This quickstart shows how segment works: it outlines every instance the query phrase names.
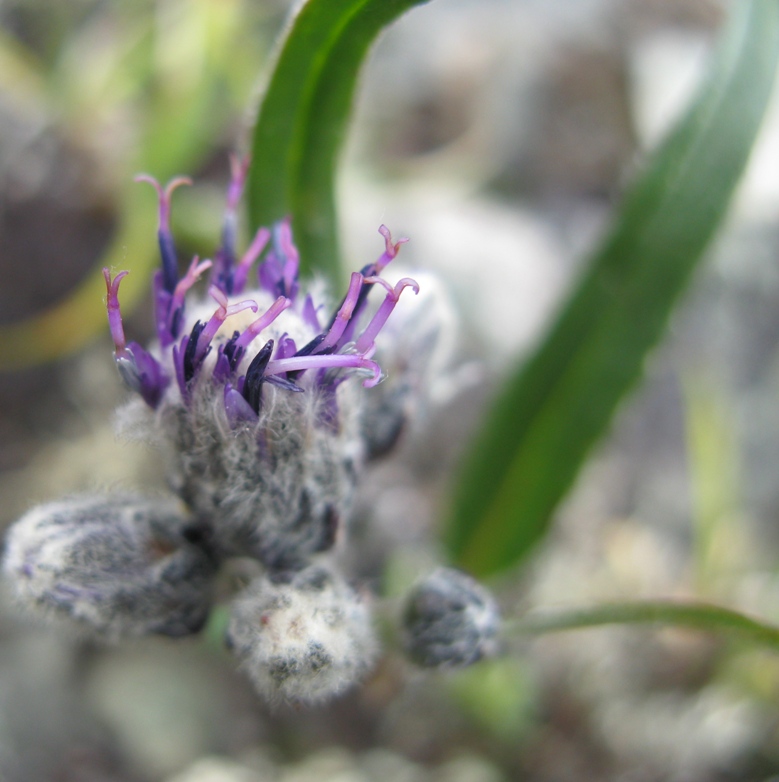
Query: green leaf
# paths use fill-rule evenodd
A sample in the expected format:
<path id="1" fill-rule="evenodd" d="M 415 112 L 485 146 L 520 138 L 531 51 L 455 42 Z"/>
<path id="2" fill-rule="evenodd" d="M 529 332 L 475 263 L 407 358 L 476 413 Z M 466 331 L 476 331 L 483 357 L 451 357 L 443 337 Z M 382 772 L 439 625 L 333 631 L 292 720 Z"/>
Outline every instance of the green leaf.
<path id="1" fill-rule="evenodd" d="M 719 225 L 748 158 L 770 94 L 779 53 L 779 4 L 772 0 L 737 3 L 708 78 L 691 109 L 654 156 L 623 202 L 615 227 L 593 259 L 546 338 L 529 362 L 512 376 L 494 404 L 455 485 L 453 504 L 446 532 L 448 547 L 457 562 L 478 575 L 487 575 L 518 563 L 546 533 L 553 511 L 572 484 L 589 450 L 605 431 L 619 401 L 638 380 L 646 354 L 661 337 L 671 309 Z"/>
<path id="2" fill-rule="evenodd" d="M 335 169 L 339 152 L 344 140 L 359 69 L 371 43 L 382 29 L 408 9 L 428 0 L 309 0 L 296 16 L 281 47 L 261 105 L 253 139 L 251 169 L 247 186 L 250 225 L 254 230 L 288 216 L 292 218 L 295 238 L 301 257 L 301 272 L 308 275 L 315 269 L 337 282 L 340 272 L 334 192 Z"/>
<path id="3" fill-rule="evenodd" d="M 630 603 L 615 603 L 575 609 L 537 612 L 517 620 L 507 622 L 507 632 L 522 635 L 539 635 L 556 632 L 618 624 L 650 624 L 683 626 L 713 632 L 728 632 L 752 642 L 767 645 L 779 651 L 779 626 L 746 615 L 725 607 L 694 601 L 655 600 Z"/>

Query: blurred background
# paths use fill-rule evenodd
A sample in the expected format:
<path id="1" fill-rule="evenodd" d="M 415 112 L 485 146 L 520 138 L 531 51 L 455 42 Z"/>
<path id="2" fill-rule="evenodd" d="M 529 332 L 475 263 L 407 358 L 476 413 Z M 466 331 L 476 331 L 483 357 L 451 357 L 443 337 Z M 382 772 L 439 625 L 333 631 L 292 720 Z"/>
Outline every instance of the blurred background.
<path id="1" fill-rule="evenodd" d="M 634 169 L 679 113 L 701 76 L 728 3 L 707 0 L 438 0 L 411 12 L 380 39 L 365 69 L 339 185 L 345 266 L 358 268 L 380 253 L 379 223 L 412 240 L 402 250 L 402 263 L 439 274 L 455 303 L 460 322 L 452 336 L 459 368 L 392 457 L 372 468 L 361 490 L 355 521 L 361 545 L 358 572 L 377 583 L 388 601 L 440 556 L 436 527 L 452 470 L 499 381 L 534 345 L 609 219 Z M 513 645 L 508 656 L 453 675 L 421 674 L 390 650 L 364 687 L 323 708 L 269 710 L 223 649 L 216 626 L 192 641 L 147 640 L 106 650 L 25 623 L 4 600 L 0 605 L 0 771 L 8 782 L 253 782 L 583 780 L 779 780 L 779 661 L 772 654 L 684 630 L 611 629 L 577 632 Z M 153 248 L 155 223 L 129 220 L 136 172 L 192 175 L 197 186 L 176 192 L 173 224 L 182 256 L 211 254 L 217 242 L 230 151 L 244 149 L 261 85 L 260 75 L 290 9 L 283 0 L 0 0 L 0 338 L 6 362 L 0 371 L 0 519 L 3 528 L 34 504 L 70 492 L 109 486 L 157 486 L 161 478 L 152 454 L 114 437 L 113 410 L 125 396 L 114 370 L 101 297 L 85 298 L 77 317 L 84 344 L 58 357 L 59 335 L 17 325 L 69 297 L 107 258 L 124 268 L 144 268 L 132 250 Z M 729 218 L 646 368 L 646 381 L 620 410 L 609 436 L 597 449 L 530 567 L 498 585 L 507 617 L 535 608 L 657 596 L 700 597 L 779 621 L 779 479 L 779 104 L 775 100 Z M 150 305 L 143 298 L 126 327 L 141 343 L 151 332 Z"/>

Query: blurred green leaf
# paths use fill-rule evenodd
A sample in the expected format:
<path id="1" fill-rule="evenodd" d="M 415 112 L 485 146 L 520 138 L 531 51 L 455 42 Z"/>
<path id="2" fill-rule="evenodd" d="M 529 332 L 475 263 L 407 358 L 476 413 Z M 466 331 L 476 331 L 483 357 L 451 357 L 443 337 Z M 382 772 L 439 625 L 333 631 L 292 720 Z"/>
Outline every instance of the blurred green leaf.
<path id="1" fill-rule="evenodd" d="M 697 593 L 715 597 L 718 593 L 729 594 L 733 586 L 728 580 L 745 569 L 750 547 L 748 525 L 743 524 L 743 507 L 740 501 L 739 451 L 735 423 L 735 414 L 728 399 L 714 383 L 708 382 L 702 377 L 691 373 L 683 384 L 693 539 L 694 575 Z"/>
<path id="2" fill-rule="evenodd" d="M 110 245 L 89 274 L 61 302 L 25 320 L 0 326 L 0 369 L 17 369 L 62 357 L 82 347 L 99 333 L 107 334 L 102 266 L 132 271 L 122 286 L 122 309 L 128 315 L 149 290 L 149 279 L 157 261 L 155 196 L 150 188 L 133 184 L 132 175 L 143 170 L 163 181 L 177 174 L 191 172 L 214 147 L 226 123 L 239 112 L 231 103 L 246 77 L 235 72 L 234 46 L 254 51 L 256 73 L 264 48 L 247 29 L 245 4 L 237 0 L 182 0 L 166 4 L 166 14 L 139 16 L 131 3 L 124 11 L 107 6 L 104 19 L 100 17 L 67 39 L 55 70 L 38 77 L 48 83 L 48 110 L 56 109 L 61 134 L 83 140 L 96 133 L 105 134 L 107 127 L 96 120 L 104 113 L 119 112 L 122 127 L 131 116 L 139 137 L 117 135 L 115 155 L 123 162 L 116 187 L 119 222 Z M 14 75 L 22 72 L 29 82 L 38 76 L 34 68 L 21 69 L 26 62 L 11 39 L 0 38 L 0 65 L 11 63 Z M 115 32 L 106 44 L 106 27 Z M 250 64 L 245 53 L 239 62 Z"/>
<path id="3" fill-rule="evenodd" d="M 537 701 L 537 687 L 530 670 L 523 660 L 513 656 L 507 656 L 483 661 L 461 670 L 447 672 L 446 684 L 461 710 L 480 727 L 497 738 L 515 743 L 534 726 L 533 709 Z"/>
<path id="4" fill-rule="evenodd" d="M 340 271 L 334 191 L 335 169 L 349 118 L 359 68 L 371 43 L 382 29 L 408 9 L 428 0 L 309 0 L 295 17 L 282 44 L 263 98 L 253 140 L 252 165 L 248 183 L 249 219 L 253 230 L 290 215 L 301 258 L 301 273 L 308 274 L 315 268 L 337 282 Z"/>
<path id="5" fill-rule="evenodd" d="M 650 161 L 645 171 L 625 199 L 614 228 L 592 260 L 537 353 L 510 379 L 494 404 L 454 486 L 452 509 L 446 531 L 449 550 L 458 563 L 482 577 L 518 563 L 545 534 L 553 511 L 571 485 L 591 447 L 605 431 L 618 403 L 639 377 L 647 353 L 662 334 L 671 309 L 721 221 L 745 165 L 770 94 L 779 52 L 779 4 L 774 0 L 737 3 L 706 82 L 691 109 Z"/>

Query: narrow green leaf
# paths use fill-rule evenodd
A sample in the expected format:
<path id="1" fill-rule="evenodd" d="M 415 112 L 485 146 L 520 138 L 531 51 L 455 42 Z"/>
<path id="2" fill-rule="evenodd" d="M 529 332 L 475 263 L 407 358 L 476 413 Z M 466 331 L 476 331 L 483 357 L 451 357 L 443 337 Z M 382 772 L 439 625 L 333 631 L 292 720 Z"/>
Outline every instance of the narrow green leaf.
<path id="1" fill-rule="evenodd" d="M 253 139 L 252 164 L 247 187 L 250 226 L 255 229 L 287 216 L 292 217 L 296 243 L 300 251 L 302 273 L 309 275 L 315 268 L 337 282 L 340 272 L 334 193 L 335 168 L 346 131 L 359 69 L 371 43 L 382 29 L 408 9 L 428 0 L 309 0 L 296 15 L 283 42 L 262 101 Z"/>
<path id="2" fill-rule="evenodd" d="M 756 0 L 736 5 L 707 81 L 690 111 L 652 158 L 645 172 L 626 197 L 613 230 L 595 256 L 538 351 L 505 385 L 470 453 L 456 487 L 447 532 L 448 547 L 456 561 L 473 572 L 484 576 L 519 562 L 546 533 L 553 510 L 570 487 L 590 448 L 603 434 L 620 399 L 639 378 L 645 356 L 662 334 L 672 305 L 684 287 L 721 220 L 744 167 L 769 98 L 779 53 L 779 4 L 773 0 Z"/>
<path id="3" fill-rule="evenodd" d="M 713 632 L 725 631 L 757 643 L 765 644 L 779 651 L 779 626 L 746 615 L 728 608 L 706 603 L 661 600 L 630 603 L 615 603 L 575 609 L 538 612 L 507 623 L 508 633 L 523 635 L 539 635 L 556 632 L 618 624 L 651 624 L 683 626 Z"/>

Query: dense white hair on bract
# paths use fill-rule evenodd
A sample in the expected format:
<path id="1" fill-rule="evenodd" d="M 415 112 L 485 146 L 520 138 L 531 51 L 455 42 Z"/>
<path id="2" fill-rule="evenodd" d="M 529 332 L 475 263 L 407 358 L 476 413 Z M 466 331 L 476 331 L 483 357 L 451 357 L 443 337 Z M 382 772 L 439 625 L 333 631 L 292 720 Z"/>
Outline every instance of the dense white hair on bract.
<path id="1" fill-rule="evenodd" d="M 195 543 L 197 528 L 175 502 L 124 494 L 75 496 L 34 508 L 9 528 L 2 566 L 17 603 L 32 615 L 44 619 L 61 620 L 75 628 L 106 640 L 156 633 L 180 637 L 200 630 L 210 610 L 212 578 L 217 566 L 207 551 Z"/>
<path id="2" fill-rule="evenodd" d="M 316 564 L 294 574 L 278 575 L 272 579 L 266 576 L 256 579 L 234 603 L 227 635 L 228 643 L 238 657 L 260 693 L 273 702 L 319 702 L 342 692 L 365 676 L 375 661 L 377 645 L 368 608 L 361 595 L 350 586 L 341 575 L 325 566 Z"/>

